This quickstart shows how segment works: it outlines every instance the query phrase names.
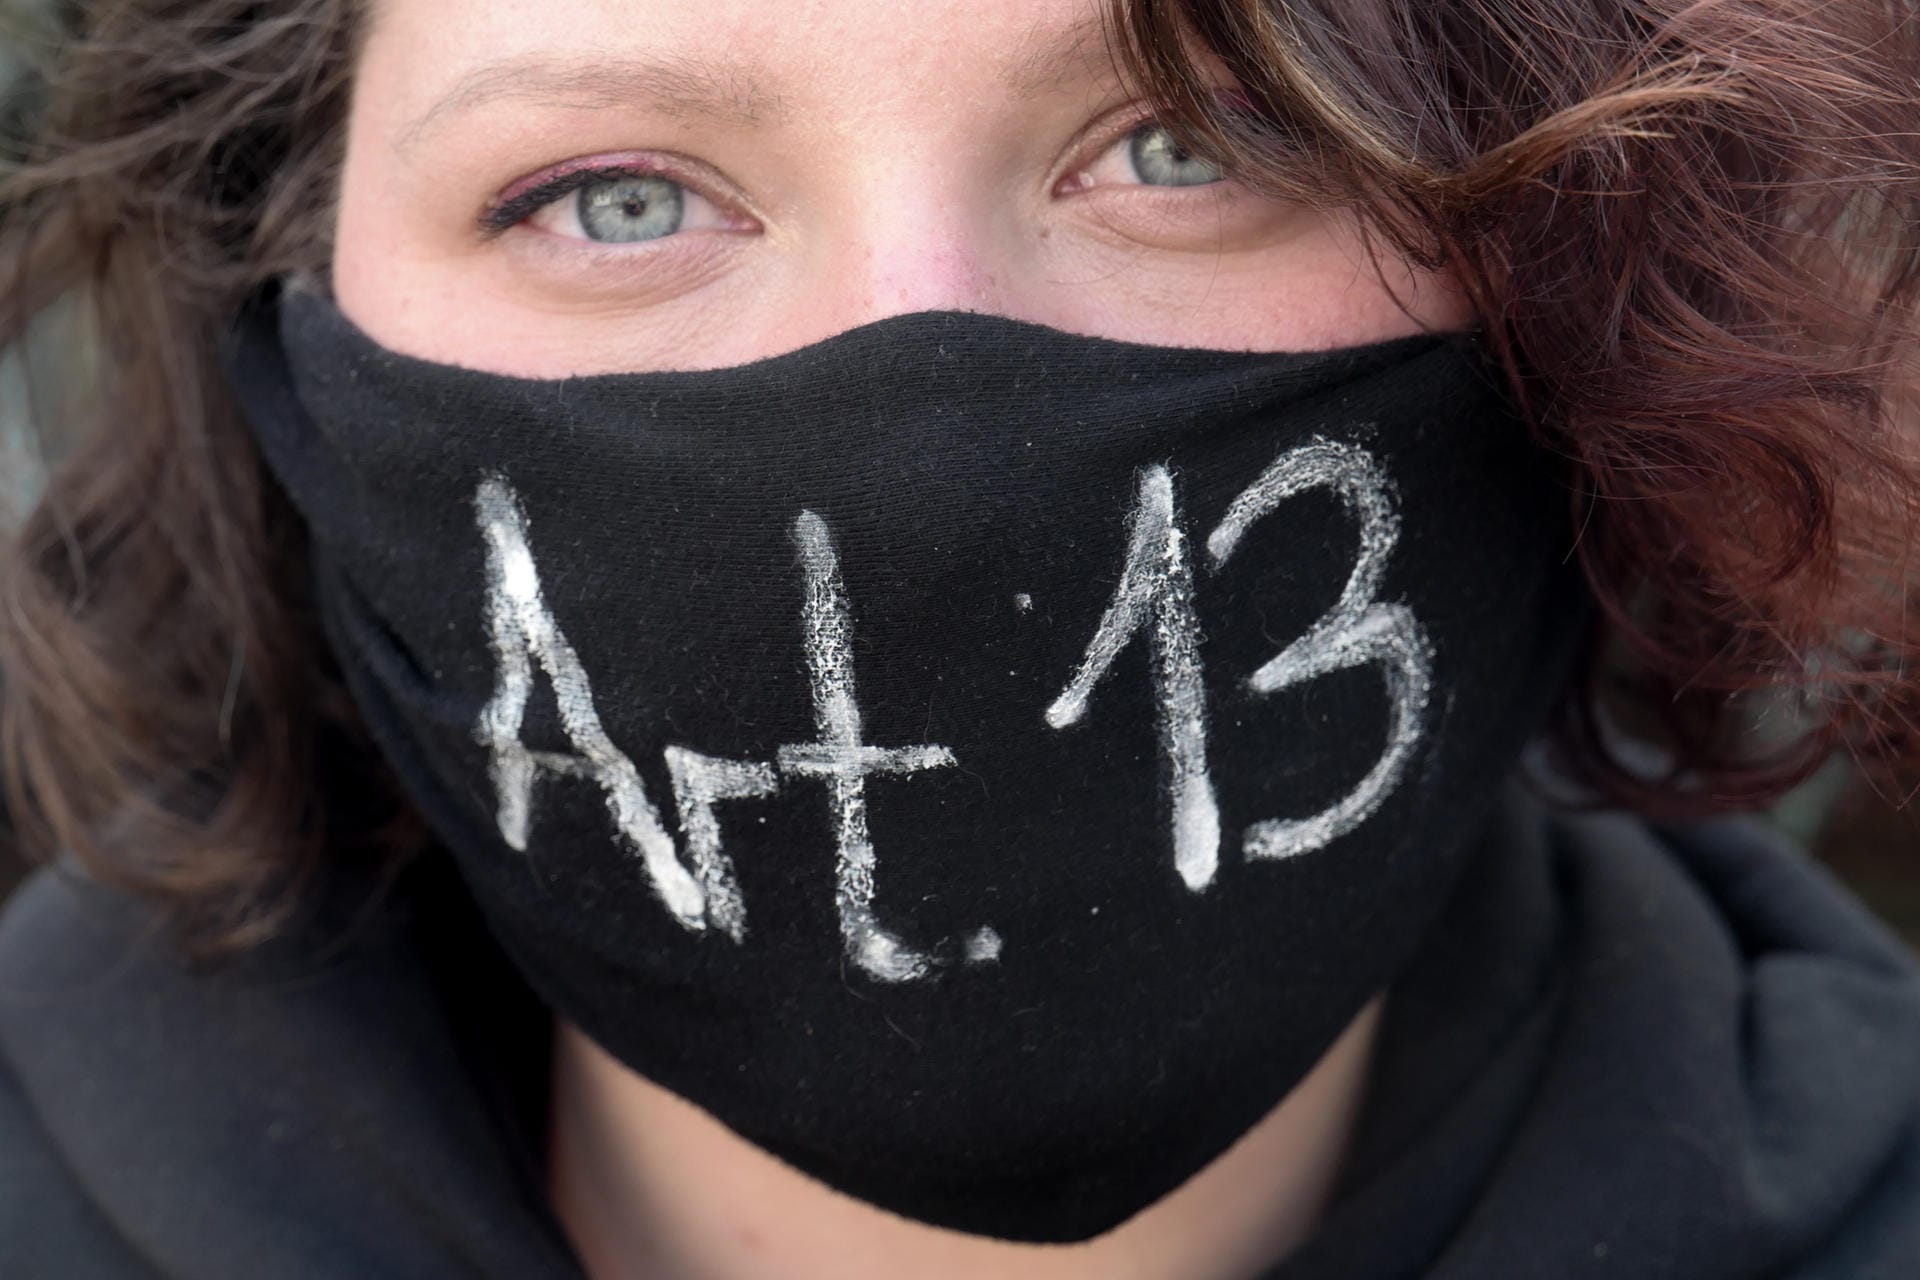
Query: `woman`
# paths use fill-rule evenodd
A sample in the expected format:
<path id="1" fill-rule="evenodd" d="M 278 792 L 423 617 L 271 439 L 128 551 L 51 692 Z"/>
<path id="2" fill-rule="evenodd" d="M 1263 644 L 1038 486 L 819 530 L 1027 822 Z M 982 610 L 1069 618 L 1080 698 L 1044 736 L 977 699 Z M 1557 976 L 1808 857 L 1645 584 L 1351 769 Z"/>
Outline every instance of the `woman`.
<path id="1" fill-rule="evenodd" d="M 68 454 L 7 552 L 3 735 L 15 824 L 49 865 L 0 924 L 6 1256 L 32 1275 L 508 1276 L 1896 1276 L 1920 1259 L 1920 984 L 1909 961 L 1850 903 L 1751 824 L 1668 821 L 1765 802 L 1842 745 L 1895 772 L 1914 761 L 1911 619 L 1920 31 L 1899 5 L 1225 1 L 1161 4 L 608 1 L 553 14 L 505 0 L 239 3 L 87 3 L 48 60 L 4 201 L 11 332 L 76 301 L 98 365 L 57 428 Z"/>

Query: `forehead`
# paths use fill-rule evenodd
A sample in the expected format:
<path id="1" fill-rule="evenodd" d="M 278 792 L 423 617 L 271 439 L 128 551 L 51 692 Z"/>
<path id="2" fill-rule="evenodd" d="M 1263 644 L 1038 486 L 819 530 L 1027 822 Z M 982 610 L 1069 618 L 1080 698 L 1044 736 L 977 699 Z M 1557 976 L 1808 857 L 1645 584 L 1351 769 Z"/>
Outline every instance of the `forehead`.
<path id="1" fill-rule="evenodd" d="M 409 138 L 480 105 L 565 101 L 566 105 L 611 106 L 642 99 L 650 109 L 763 123 L 799 111 L 837 114 L 949 112 L 987 96 L 1015 98 L 1070 91 L 1114 78 L 1103 0 L 728 0 L 574 0 L 562 9 L 545 0 L 375 0 L 365 48 L 361 83 L 372 82 Z"/>

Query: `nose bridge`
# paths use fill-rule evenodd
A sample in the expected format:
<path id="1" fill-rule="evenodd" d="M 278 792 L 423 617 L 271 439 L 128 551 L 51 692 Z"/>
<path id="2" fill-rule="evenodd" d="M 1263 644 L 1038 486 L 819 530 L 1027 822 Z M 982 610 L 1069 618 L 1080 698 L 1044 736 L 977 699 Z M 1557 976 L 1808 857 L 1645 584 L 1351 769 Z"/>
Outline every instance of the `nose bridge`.
<path id="1" fill-rule="evenodd" d="M 921 229 L 909 236 L 882 236 L 864 247 L 865 269 L 854 274 L 860 285 L 861 305 L 874 308 L 879 315 L 928 310 L 998 310 L 1003 304 L 1004 264 L 997 262 L 993 238 L 972 226 L 944 225 Z"/>
<path id="2" fill-rule="evenodd" d="M 926 310 L 1005 311 L 1015 238 L 997 215 L 996 201 L 1007 199 L 987 181 L 937 154 L 920 156 L 901 150 L 862 175 L 849 193 L 847 213 L 828 246 L 830 286 L 838 319 L 850 326 L 893 315 Z"/>

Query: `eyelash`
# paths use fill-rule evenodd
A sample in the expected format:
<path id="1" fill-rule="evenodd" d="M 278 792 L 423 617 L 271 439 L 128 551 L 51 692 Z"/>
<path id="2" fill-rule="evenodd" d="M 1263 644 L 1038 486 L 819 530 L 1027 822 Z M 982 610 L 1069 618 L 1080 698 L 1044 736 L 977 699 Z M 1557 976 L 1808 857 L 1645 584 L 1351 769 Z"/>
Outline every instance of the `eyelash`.
<path id="1" fill-rule="evenodd" d="M 480 216 L 479 225 L 483 233 L 491 237 L 501 235 L 548 206 L 584 188 L 603 182 L 629 178 L 659 177 L 696 189 L 664 166 L 627 164 L 584 167 L 563 172 L 489 206 Z"/>
<path id="2" fill-rule="evenodd" d="M 1056 186 L 1074 174 L 1089 168 L 1106 156 L 1115 148 L 1128 141 L 1139 131 L 1159 124 L 1158 118 L 1149 111 L 1137 113 L 1125 118 L 1118 126 L 1100 129 L 1094 134 L 1100 138 L 1098 145 L 1091 148 L 1091 154 L 1057 179 Z"/>
<path id="3" fill-rule="evenodd" d="M 627 163 L 615 165 L 582 167 L 565 171 L 488 206 L 478 220 L 480 231 L 490 239 L 500 236 L 555 202 L 595 184 L 627 178 L 659 177 L 678 183 L 697 192 L 699 188 L 667 167 Z M 1156 122 L 1150 111 L 1132 115 L 1116 128 L 1102 131 L 1104 137 L 1092 157 L 1056 181 L 1056 185 L 1072 173 L 1088 167 L 1141 129 Z"/>

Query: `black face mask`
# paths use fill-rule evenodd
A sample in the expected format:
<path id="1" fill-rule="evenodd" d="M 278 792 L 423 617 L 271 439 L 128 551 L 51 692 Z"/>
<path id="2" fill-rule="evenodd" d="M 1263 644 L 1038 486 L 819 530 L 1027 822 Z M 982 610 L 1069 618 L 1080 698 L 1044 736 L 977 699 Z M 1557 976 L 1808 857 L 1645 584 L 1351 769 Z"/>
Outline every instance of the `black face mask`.
<path id="1" fill-rule="evenodd" d="M 975 314 L 915 314 L 884 320 L 789 354 L 728 370 L 524 380 L 425 362 L 381 349 L 319 296 L 293 292 L 244 316 L 231 355 L 232 378 L 272 469 L 309 524 L 323 616 L 358 703 L 402 783 L 458 862 L 498 937 L 542 998 L 632 1069 L 694 1102 L 761 1147 L 850 1195 L 941 1226 L 1031 1242 L 1080 1240 L 1109 1229 L 1181 1184 L 1274 1108 L 1412 952 L 1505 773 L 1557 694 L 1583 614 L 1563 494 L 1466 337 L 1418 337 L 1317 354 L 1242 354 L 1128 345 Z"/>

